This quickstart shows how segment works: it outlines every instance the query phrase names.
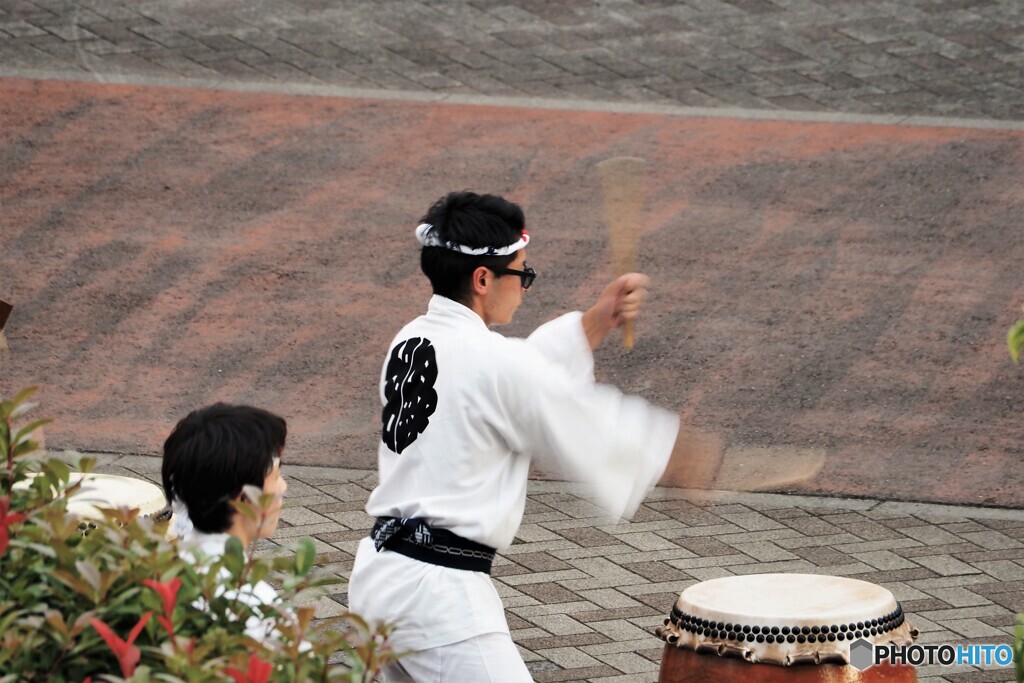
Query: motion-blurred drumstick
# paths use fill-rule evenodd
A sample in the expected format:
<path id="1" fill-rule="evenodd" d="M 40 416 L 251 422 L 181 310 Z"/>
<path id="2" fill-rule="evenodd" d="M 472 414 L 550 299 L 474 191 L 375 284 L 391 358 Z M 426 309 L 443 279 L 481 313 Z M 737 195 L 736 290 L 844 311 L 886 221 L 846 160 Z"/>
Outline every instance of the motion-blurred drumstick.
<path id="1" fill-rule="evenodd" d="M 675 445 L 675 449 L 660 484 L 677 488 L 747 492 L 777 490 L 801 484 L 812 479 L 820 472 L 826 461 L 826 454 L 823 450 L 794 447 L 772 446 L 767 447 L 747 446 L 726 447 L 724 438 L 718 434 L 683 425 Z"/>
<path id="2" fill-rule="evenodd" d="M 824 450 L 781 447 L 733 447 L 726 451 L 713 485 L 714 489 L 734 491 L 766 491 L 782 489 L 806 482 L 816 476 L 825 464 L 826 456 Z"/>
<path id="3" fill-rule="evenodd" d="M 598 163 L 597 167 L 602 189 L 602 197 L 615 269 L 619 275 L 636 270 L 636 245 L 640 231 L 639 217 L 646 187 L 646 161 L 635 157 L 614 157 Z M 633 348 L 634 338 L 632 321 L 627 321 L 623 328 L 623 344 L 626 349 Z"/>

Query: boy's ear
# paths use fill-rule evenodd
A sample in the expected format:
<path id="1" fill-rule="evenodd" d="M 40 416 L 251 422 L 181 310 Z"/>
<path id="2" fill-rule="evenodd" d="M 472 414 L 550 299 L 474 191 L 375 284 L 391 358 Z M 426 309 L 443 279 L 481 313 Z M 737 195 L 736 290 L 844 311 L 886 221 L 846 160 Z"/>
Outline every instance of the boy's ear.
<path id="1" fill-rule="evenodd" d="M 474 270 L 472 275 L 471 286 L 473 293 L 478 294 L 485 294 L 488 288 L 490 271 L 485 266 L 479 266 Z"/>

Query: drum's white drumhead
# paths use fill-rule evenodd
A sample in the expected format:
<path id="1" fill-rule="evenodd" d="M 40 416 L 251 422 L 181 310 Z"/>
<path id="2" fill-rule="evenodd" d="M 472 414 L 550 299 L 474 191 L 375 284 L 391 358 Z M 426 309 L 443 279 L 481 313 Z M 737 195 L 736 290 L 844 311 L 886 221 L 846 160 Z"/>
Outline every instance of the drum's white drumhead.
<path id="1" fill-rule="evenodd" d="M 836 623 L 849 623 L 872 619 L 894 610 L 897 604 L 891 592 L 879 586 L 863 581 L 843 577 L 797 574 L 764 574 L 721 578 L 700 583 L 684 590 L 677 604 L 682 611 L 710 619 L 754 624 L 779 625 L 784 622 L 809 626 Z"/>
<path id="2" fill-rule="evenodd" d="M 821 663 L 825 662 L 848 663 L 851 644 L 862 639 L 875 644 L 911 644 L 916 633 L 907 622 L 901 607 L 888 589 L 863 581 L 842 577 L 800 574 L 764 574 L 721 578 L 699 583 L 683 591 L 664 626 L 657 633 L 669 643 L 701 652 L 735 656 L 751 661 L 787 665 L 802 662 Z"/>
<path id="3" fill-rule="evenodd" d="M 162 489 L 147 481 L 128 477 L 90 473 L 85 475 L 74 473 L 70 479 L 72 484 L 80 479 L 84 479 L 80 488 L 71 494 L 68 500 L 68 511 L 88 518 L 102 518 L 97 508 L 116 508 L 121 507 L 138 508 L 141 515 L 151 515 L 161 510 L 167 505 Z"/>

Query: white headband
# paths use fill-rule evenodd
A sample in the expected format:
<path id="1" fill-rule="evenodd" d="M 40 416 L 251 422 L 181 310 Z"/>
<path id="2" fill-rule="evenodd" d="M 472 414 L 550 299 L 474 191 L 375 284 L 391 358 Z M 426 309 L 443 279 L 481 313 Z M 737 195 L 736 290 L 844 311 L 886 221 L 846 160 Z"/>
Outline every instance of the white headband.
<path id="1" fill-rule="evenodd" d="M 529 234 L 524 230 L 519 241 L 503 247 L 489 247 L 475 248 L 449 241 L 442 241 L 437 235 L 432 224 L 423 223 L 416 227 L 416 236 L 421 245 L 425 247 L 441 247 L 467 255 L 480 256 L 504 256 L 512 254 L 528 245 L 530 238 Z"/>

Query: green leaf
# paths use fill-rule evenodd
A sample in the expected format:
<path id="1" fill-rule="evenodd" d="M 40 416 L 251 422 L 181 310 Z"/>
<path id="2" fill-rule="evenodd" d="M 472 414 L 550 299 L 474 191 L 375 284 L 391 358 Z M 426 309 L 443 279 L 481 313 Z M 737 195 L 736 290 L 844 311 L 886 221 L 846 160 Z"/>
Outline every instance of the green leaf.
<path id="1" fill-rule="evenodd" d="M 13 452 L 13 457 L 17 458 L 28 453 L 30 453 L 38 449 L 39 443 L 33 440 L 28 440 L 21 443 L 14 447 Z"/>
<path id="2" fill-rule="evenodd" d="M 14 440 L 15 443 L 19 443 L 39 428 L 47 424 L 53 423 L 51 419 L 46 418 L 34 421 L 23 427 L 16 432 Z"/>
<path id="3" fill-rule="evenodd" d="M 39 404 L 33 403 L 19 403 L 21 404 L 16 404 L 10 412 L 9 417 L 11 421 L 16 420 L 34 409 Z"/>
<path id="4" fill-rule="evenodd" d="M 23 610 L 14 610 L 4 615 L 2 619 L 0 619 L 0 633 L 6 632 L 12 623 L 23 615 Z"/>
<path id="5" fill-rule="evenodd" d="M 266 579 L 269 574 L 270 568 L 265 562 L 256 562 L 251 569 L 251 581 L 255 584 Z"/>
<path id="6" fill-rule="evenodd" d="M 245 563 L 245 555 L 243 546 L 241 542 L 237 537 L 231 536 L 225 544 L 225 552 L 223 558 L 224 565 L 235 579 L 241 576 Z"/>
<path id="7" fill-rule="evenodd" d="M 96 616 L 96 612 L 93 610 L 88 610 L 77 617 L 71 628 L 71 636 L 76 637 L 82 633 L 90 624 L 91 619 Z"/>
<path id="8" fill-rule="evenodd" d="M 53 609 L 49 609 L 44 612 L 45 620 L 54 630 L 63 636 L 64 643 L 70 639 L 70 632 L 62 614 L 59 610 Z"/>
<path id="9" fill-rule="evenodd" d="M 81 578 L 98 593 L 99 591 L 99 571 L 94 563 L 83 560 L 79 560 L 74 564 Z"/>
<path id="10" fill-rule="evenodd" d="M 47 463 L 46 467 L 58 477 L 61 482 L 66 482 L 69 480 L 71 471 L 67 463 L 57 459 L 50 459 Z"/>
<path id="11" fill-rule="evenodd" d="M 21 389 L 9 402 L 10 404 L 15 405 L 19 404 L 36 392 L 38 390 L 38 386 L 32 386 Z"/>
<path id="12" fill-rule="evenodd" d="M 1011 357 L 1015 363 L 1019 363 L 1019 359 L 1022 347 L 1024 347 L 1024 319 L 1018 321 L 1009 329 L 1007 336 L 1007 344 Z"/>
<path id="13" fill-rule="evenodd" d="M 1015 627 L 1015 635 L 1013 649 L 1014 653 L 1015 675 L 1017 683 L 1024 681 L 1024 615 L 1018 613 L 1017 618 L 1017 624 Z"/>
<path id="14" fill-rule="evenodd" d="M 38 390 L 38 387 L 26 387 L 20 391 L 11 399 L 0 404 L 0 414 L 5 416 L 12 420 L 29 411 L 35 405 L 24 403 L 28 398 Z"/>
<path id="15" fill-rule="evenodd" d="M 51 546 L 36 543 L 24 542 L 19 539 L 13 539 L 13 537 L 9 543 L 13 546 L 18 546 L 31 549 L 45 556 L 56 559 L 56 552 Z"/>
<path id="16" fill-rule="evenodd" d="M 307 537 L 299 540 L 295 558 L 295 570 L 298 575 L 303 576 L 307 575 L 314 565 L 316 553 L 314 544 L 311 539 Z"/>
<path id="17" fill-rule="evenodd" d="M 63 570 L 55 570 L 51 572 L 51 576 L 86 598 L 94 601 L 94 590 L 87 583 Z"/>

